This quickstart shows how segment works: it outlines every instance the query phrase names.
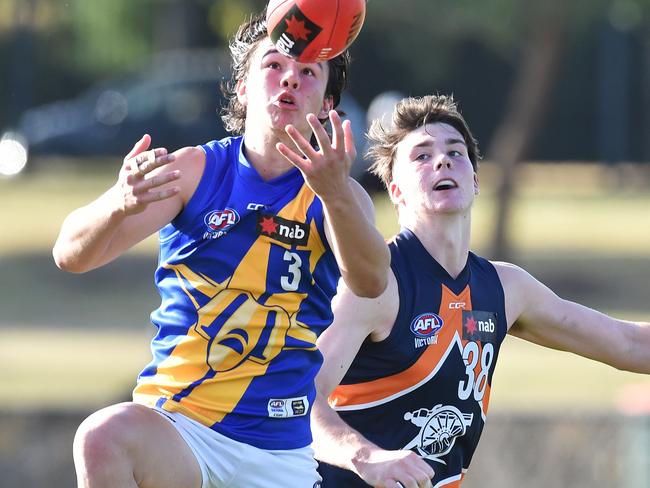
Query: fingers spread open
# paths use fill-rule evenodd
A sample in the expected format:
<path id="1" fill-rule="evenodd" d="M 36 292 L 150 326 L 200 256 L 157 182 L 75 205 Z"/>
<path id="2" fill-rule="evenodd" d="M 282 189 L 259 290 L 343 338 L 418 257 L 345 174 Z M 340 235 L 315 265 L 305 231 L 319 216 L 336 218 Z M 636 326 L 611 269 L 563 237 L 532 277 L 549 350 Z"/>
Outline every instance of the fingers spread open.
<path id="1" fill-rule="evenodd" d="M 357 153 L 353 135 L 351 123 L 349 120 L 345 120 L 342 125 L 344 136 L 344 141 L 345 151 L 351 158 L 354 161 L 356 158 Z"/>
<path id="2" fill-rule="evenodd" d="M 175 156 L 172 154 L 168 154 L 166 148 L 157 148 L 154 150 L 150 150 L 137 155 L 128 162 L 134 175 L 142 176 L 161 166 L 169 163 L 175 160 Z"/>
<path id="3" fill-rule="evenodd" d="M 316 154 L 316 152 L 307 139 L 292 125 L 287 125 L 285 130 L 298 149 L 303 153 L 305 157 L 309 158 L 313 158 Z"/>
<path id="4" fill-rule="evenodd" d="M 136 142 L 131 150 L 124 159 L 127 160 L 140 153 L 148 148 L 151 142 L 151 137 L 146 133 L 138 142 Z"/>
<path id="5" fill-rule="evenodd" d="M 330 110 L 329 115 L 330 122 L 332 129 L 332 146 L 339 150 L 345 149 L 344 134 L 341 119 L 339 115 L 335 110 Z"/>
<path id="6" fill-rule="evenodd" d="M 313 114 L 307 114 L 307 121 L 311 128 L 316 138 L 319 148 L 325 155 L 331 151 L 332 147 L 329 136 L 326 131 L 320 120 Z"/>
<path id="7" fill-rule="evenodd" d="M 309 160 L 304 159 L 304 158 L 282 143 L 277 143 L 276 148 L 289 162 L 301 170 L 306 171 L 310 164 Z"/>

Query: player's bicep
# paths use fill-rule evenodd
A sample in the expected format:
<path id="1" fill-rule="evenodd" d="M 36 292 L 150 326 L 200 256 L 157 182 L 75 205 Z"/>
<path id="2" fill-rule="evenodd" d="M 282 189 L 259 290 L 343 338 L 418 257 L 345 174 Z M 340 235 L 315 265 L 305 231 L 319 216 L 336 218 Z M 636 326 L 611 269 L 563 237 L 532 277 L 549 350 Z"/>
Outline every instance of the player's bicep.
<path id="1" fill-rule="evenodd" d="M 114 245 L 118 252 L 122 252 L 156 232 L 165 225 L 171 222 L 182 210 L 194 193 L 202 176 L 205 164 L 205 155 L 199 148 L 187 147 L 174 152 L 176 159 L 171 163 L 152 171 L 148 178 L 160 178 L 174 171 L 180 171 L 180 178 L 152 190 L 159 191 L 174 187 L 179 188 L 179 192 L 168 198 L 150 203 L 143 212 L 128 217 L 116 234 Z"/>
<path id="2" fill-rule="evenodd" d="M 340 382 L 349 368 L 364 341 L 372 334 L 378 330 L 392 324 L 396 313 L 393 309 L 397 306 L 393 297 L 396 289 L 390 285 L 380 297 L 372 299 L 358 297 L 348 289 L 341 279 L 338 292 L 332 304 L 334 315 L 333 323 L 322 333 L 318 340 L 317 345 L 323 356 L 323 364 L 316 380 L 318 391 L 327 397 Z"/>
<path id="3" fill-rule="evenodd" d="M 559 297 L 549 288 L 524 271 L 518 268 L 515 272 L 515 278 L 509 280 L 504 288 L 509 298 L 517 301 L 514 323 L 509 332 L 510 334 L 537 344 L 555 349 L 573 352 L 586 357 L 605 360 L 616 328 L 615 320 L 595 310 Z"/>

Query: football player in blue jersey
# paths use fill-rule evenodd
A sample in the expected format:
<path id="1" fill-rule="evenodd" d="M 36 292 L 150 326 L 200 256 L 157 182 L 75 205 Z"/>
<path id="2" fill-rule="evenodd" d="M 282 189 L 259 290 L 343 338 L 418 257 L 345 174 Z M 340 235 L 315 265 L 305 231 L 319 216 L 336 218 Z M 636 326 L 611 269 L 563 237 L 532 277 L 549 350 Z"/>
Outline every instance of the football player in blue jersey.
<path id="1" fill-rule="evenodd" d="M 547 347 L 576 353 L 623 370 L 650 374 L 650 324 L 615 319 L 581 305 L 562 299 L 520 267 L 504 262 L 490 262 L 469 251 L 472 204 L 480 189 L 477 174 L 479 155 L 477 144 L 451 96 L 429 96 L 403 99 L 394 110 L 390 128 L 376 121 L 370 128 L 372 170 L 382 179 L 398 212 L 401 231 L 389 244 L 392 259 L 387 290 L 375 299 L 357 297 L 343 285 L 334 302 L 335 321 L 317 341 L 325 359 L 317 380 L 318 396 L 312 412 L 314 446 L 325 488 L 374 486 L 384 488 L 459 487 L 478 443 L 486 417 L 492 377 L 500 346 L 507 333 Z"/>
<path id="2" fill-rule="evenodd" d="M 93 414 L 78 428 L 73 447 L 79 487 L 200 488 L 317 486 L 320 480 L 312 453 L 309 414 L 315 395 L 314 378 L 322 361 L 315 340 L 332 321 L 331 303 L 340 275 L 354 293 L 371 298 L 386 289 L 390 253 L 375 227 L 372 203 L 365 191 L 348 175 L 356 152 L 350 125 L 335 110 L 346 83 L 349 58 L 346 53 L 326 62 L 302 63 L 280 54 L 268 37 L 263 14 L 243 24 L 232 40 L 233 76 L 226 89 L 230 102 L 222 118 L 234 136 L 169 153 L 164 147 L 150 149 L 152 142 L 146 134 L 125 158 L 115 184 L 93 202 L 72 212 L 64 221 L 52 255 L 61 269 L 79 274 L 107 264 L 152 233 L 160 232 L 160 256 L 155 278 L 162 299 L 160 308 L 151 314 L 158 331 L 152 342 L 152 362 L 139 374 L 133 401 L 111 406 Z M 323 126 L 330 121 L 331 139 Z"/>

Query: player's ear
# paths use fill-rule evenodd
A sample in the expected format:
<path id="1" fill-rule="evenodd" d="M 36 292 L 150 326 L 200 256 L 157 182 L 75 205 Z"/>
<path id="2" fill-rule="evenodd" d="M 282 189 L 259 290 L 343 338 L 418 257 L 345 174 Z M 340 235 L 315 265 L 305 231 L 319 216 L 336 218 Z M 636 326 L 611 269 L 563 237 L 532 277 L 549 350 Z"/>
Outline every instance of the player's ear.
<path id="1" fill-rule="evenodd" d="M 478 175 L 475 171 L 474 174 L 474 193 L 475 195 L 479 195 L 480 191 Z"/>
<path id="2" fill-rule="evenodd" d="M 388 186 L 388 191 L 390 199 L 393 204 L 397 206 L 403 201 L 403 194 L 397 183 L 393 179 Z"/>
<path id="3" fill-rule="evenodd" d="M 329 112 L 334 108 L 333 105 L 333 97 L 330 95 L 324 98 L 321 110 L 317 116 L 320 119 L 327 119 L 329 115 Z"/>
<path id="4" fill-rule="evenodd" d="M 237 82 L 235 90 L 238 101 L 245 107 L 247 106 L 247 96 L 246 83 L 244 79 L 239 79 Z"/>

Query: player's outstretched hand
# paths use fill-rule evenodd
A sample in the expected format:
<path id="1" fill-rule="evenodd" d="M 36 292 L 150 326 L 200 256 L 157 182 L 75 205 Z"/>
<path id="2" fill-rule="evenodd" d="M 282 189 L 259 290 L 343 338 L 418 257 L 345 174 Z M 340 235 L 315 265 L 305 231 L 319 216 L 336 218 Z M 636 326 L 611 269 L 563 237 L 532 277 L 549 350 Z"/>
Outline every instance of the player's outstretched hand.
<path id="1" fill-rule="evenodd" d="M 282 143 L 278 143 L 276 147 L 283 156 L 303 173 L 305 180 L 312 190 L 322 199 L 334 198 L 344 191 L 349 191 L 349 177 L 351 166 L 356 157 L 356 150 L 349 120 L 343 121 L 335 110 L 331 110 L 329 114 L 332 130 L 332 138 L 331 141 L 325 129 L 314 114 L 307 114 L 307 120 L 318 142 L 319 150 L 314 149 L 306 138 L 301 135 L 293 125 L 288 125 L 285 130 L 302 154 L 297 153 Z"/>
<path id="2" fill-rule="evenodd" d="M 117 203 L 126 215 L 132 215 L 142 212 L 150 203 L 167 199 L 178 193 L 181 190 L 177 187 L 160 188 L 165 184 L 179 179 L 181 171 L 154 171 L 176 160 L 174 154 L 168 154 L 167 148 L 148 149 L 151 143 L 151 137 L 146 133 L 135 145 L 124 159 L 118 180 L 119 193 L 121 201 Z"/>
<path id="3" fill-rule="evenodd" d="M 389 451 L 384 449 L 372 452 L 364 462 L 357 464 L 357 471 L 364 481 L 374 487 L 379 488 L 432 488 L 431 480 L 434 475 L 434 470 L 425 461 L 412 451 L 404 450 Z"/>

